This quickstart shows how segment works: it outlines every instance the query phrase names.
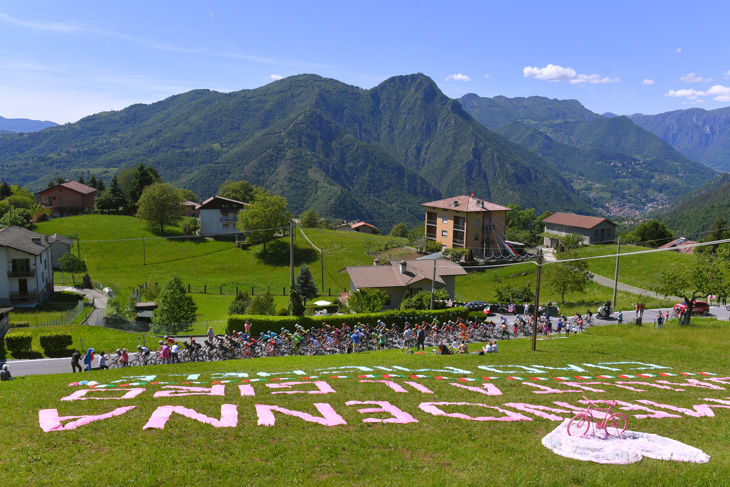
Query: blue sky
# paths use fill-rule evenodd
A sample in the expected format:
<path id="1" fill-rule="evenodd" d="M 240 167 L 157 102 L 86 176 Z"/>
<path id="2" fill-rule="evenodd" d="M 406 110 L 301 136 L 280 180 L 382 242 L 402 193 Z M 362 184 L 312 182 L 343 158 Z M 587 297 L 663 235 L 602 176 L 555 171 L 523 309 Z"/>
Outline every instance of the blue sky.
<path id="1" fill-rule="evenodd" d="M 303 73 L 314 73 L 368 89 L 392 76 L 420 72 L 430 76 L 448 96 L 456 98 L 471 92 L 484 96 L 539 96 L 578 100 L 594 112 L 655 113 L 698 106 L 709 110 L 730 105 L 730 2 L 614 1 L 403 1 L 205 1 L 31 1 L 0 1 L 0 116 L 70 122 L 100 111 L 117 110 L 135 103 L 150 103 L 191 89 L 204 88 L 226 92 L 259 87 L 278 78 Z"/>

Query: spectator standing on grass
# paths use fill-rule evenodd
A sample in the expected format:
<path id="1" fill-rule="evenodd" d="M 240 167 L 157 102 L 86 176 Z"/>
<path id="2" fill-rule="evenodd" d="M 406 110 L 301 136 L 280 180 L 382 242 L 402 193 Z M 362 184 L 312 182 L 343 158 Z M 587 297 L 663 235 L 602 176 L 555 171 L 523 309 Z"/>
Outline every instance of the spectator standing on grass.
<path id="1" fill-rule="evenodd" d="M 417 333 L 417 350 L 418 352 L 419 348 L 423 351 L 425 351 L 425 341 L 426 335 L 425 330 L 423 327 L 419 327 Z"/>
<path id="2" fill-rule="evenodd" d="M 129 364 L 128 365 L 129 359 L 128 351 L 125 347 L 122 351 L 122 365 L 123 367 L 127 367 Z"/>
<path id="3" fill-rule="evenodd" d="M 360 339 L 360 335 L 359 331 L 355 330 L 351 336 L 352 345 L 352 349 L 353 353 L 357 353 L 359 348 Z"/>
<path id="4" fill-rule="evenodd" d="M 660 329 L 662 327 L 664 319 L 662 314 L 661 311 L 656 319 L 656 323 L 657 329 Z"/>
<path id="5" fill-rule="evenodd" d="M 622 311 L 619 311 L 617 319 L 618 319 L 618 324 L 622 324 L 623 322 L 623 316 Z"/>
<path id="6" fill-rule="evenodd" d="M 176 343 L 174 343 L 171 348 L 171 362 L 174 363 L 178 363 L 178 357 L 179 345 Z"/>
<path id="7" fill-rule="evenodd" d="M 0 381 L 7 381 L 12 380 L 12 376 L 9 370 L 8 371 L 8 366 L 9 365 L 5 364 L 2 366 L 2 370 L 0 370 Z"/>
<path id="8" fill-rule="evenodd" d="M 71 358 L 72 372 L 73 373 L 75 373 L 77 368 L 78 368 L 78 372 L 81 373 L 82 372 L 82 368 L 80 364 L 81 356 L 80 352 L 77 348 L 72 354 Z"/>
<path id="9" fill-rule="evenodd" d="M 213 328 L 211 325 L 207 331 L 208 340 L 212 343 L 215 336 L 215 333 L 213 332 Z"/>
<path id="10" fill-rule="evenodd" d="M 409 348 L 411 340 L 412 334 L 412 332 L 410 328 L 406 325 L 403 334 L 403 339 L 402 350 L 405 350 L 408 346 Z"/>

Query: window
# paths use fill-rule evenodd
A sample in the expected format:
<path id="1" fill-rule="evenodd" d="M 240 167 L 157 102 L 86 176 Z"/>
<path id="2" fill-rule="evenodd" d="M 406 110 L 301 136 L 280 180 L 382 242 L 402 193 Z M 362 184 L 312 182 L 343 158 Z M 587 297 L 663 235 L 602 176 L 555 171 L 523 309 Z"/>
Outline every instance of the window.
<path id="1" fill-rule="evenodd" d="M 225 230 L 229 229 L 229 224 L 223 224 L 223 229 Z"/>
<path id="2" fill-rule="evenodd" d="M 474 234 L 474 240 L 477 241 L 479 240 L 479 236 L 478 234 Z"/>
<path id="3" fill-rule="evenodd" d="M 444 216 L 443 218 L 442 216 L 442 222 L 443 224 L 447 224 L 448 222 L 448 216 Z"/>
<path id="4" fill-rule="evenodd" d="M 478 218 L 473 222 L 475 222 L 475 226 L 478 227 L 479 227 L 480 223 L 480 219 Z"/>
<path id="5" fill-rule="evenodd" d="M 448 235 L 448 234 L 447 230 L 442 230 L 442 237 L 447 237 Z"/>
<path id="6" fill-rule="evenodd" d="M 594 231 L 594 238 L 598 238 L 599 234 L 599 230 L 597 229 L 595 230 Z"/>

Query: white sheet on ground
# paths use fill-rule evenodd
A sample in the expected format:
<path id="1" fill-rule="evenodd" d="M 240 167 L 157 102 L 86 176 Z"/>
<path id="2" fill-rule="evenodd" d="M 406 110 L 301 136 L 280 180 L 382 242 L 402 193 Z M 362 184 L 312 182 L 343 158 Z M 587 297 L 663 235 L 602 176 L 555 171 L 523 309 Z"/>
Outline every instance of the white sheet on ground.
<path id="1" fill-rule="evenodd" d="M 710 457 L 701 450 L 671 439 L 652 434 L 626 430 L 621 436 L 605 436 L 603 430 L 598 430 L 597 434 L 590 430 L 584 437 L 568 435 L 567 426 L 570 420 L 567 419 L 554 430 L 542 439 L 542 444 L 557 454 L 566 457 L 583 461 L 591 461 L 604 464 L 627 464 L 637 462 L 644 456 L 655 459 L 701 463 L 707 463 Z"/>

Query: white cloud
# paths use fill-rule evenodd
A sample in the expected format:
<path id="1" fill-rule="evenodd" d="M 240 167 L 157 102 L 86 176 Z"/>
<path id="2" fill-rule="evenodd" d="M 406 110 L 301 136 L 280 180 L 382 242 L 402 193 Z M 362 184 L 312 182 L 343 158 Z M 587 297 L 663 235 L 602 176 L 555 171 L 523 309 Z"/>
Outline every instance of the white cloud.
<path id="1" fill-rule="evenodd" d="M 583 83 L 598 84 L 611 83 L 620 81 L 619 78 L 602 77 L 597 74 L 579 74 L 572 68 L 567 68 L 557 65 L 549 64 L 544 68 L 532 67 L 528 66 L 523 69 L 523 77 L 534 78 L 552 82 L 568 81 L 572 84 L 585 84 Z"/>
<path id="2" fill-rule="evenodd" d="M 576 78 L 578 73 L 572 68 L 564 68 L 558 65 L 548 64 L 545 68 L 531 67 L 525 67 L 523 70 L 523 77 L 534 78 L 554 82 L 564 81 Z"/>
<path id="3" fill-rule="evenodd" d="M 714 80 L 711 78 L 706 78 L 697 75 L 693 72 L 685 75 L 679 78 L 679 81 L 682 82 L 694 83 L 701 82 L 710 82 Z"/>
<path id="4" fill-rule="evenodd" d="M 724 71 L 723 76 L 726 78 L 730 78 L 730 70 L 729 70 L 725 72 Z"/>
<path id="5" fill-rule="evenodd" d="M 456 74 L 450 74 L 446 77 L 445 81 L 452 81 L 450 80 L 458 81 L 462 81 L 467 82 L 472 80 L 469 76 L 462 74 L 458 73 Z"/>
<path id="6" fill-rule="evenodd" d="M 20 20 L 6 14 L 0 13 L 0 20 L 4 21 L 23 27 L 30 29 L 44 31 L 60 33 L 69 33 L 87 30 L 75 25 L 53 22 L 36 22 Z"/>
<path id="7" fill-rule="evenodd" d="M 730 87 L 726 87 L 721 85 L 715 85 L 706 91 L 708 95 L 714 95 L 713 100 L 723 102 L 730 102 Z"/>
<path id="8" fill-rule="evenodd" d="M 647 78 L 648 79 L 644 79 L 641 84 L 644 85 L 651 85 L 655 84 L 655 81 Z"/>
<path id="9" fill-rule="evenodd" d="M 701 96 L 707 96 L 707 92 L 699 91 L 692 89 L 681 89 L 679 90 L 671 90 L 664 96 L 673 97 L 686 98 L 692 100 L 696 99 Z"/>
<path id="10" fill-rule="evenodd" d="M 675 54 L 681 53 L 682 52 L 682 48 L 677 48 L 675 52 Z"/>
<path id="11" fill-rule="evenodd" d="M 485 74 L 484 77 L 484 78 L 488 78 L 491 76 L 489 74 Z"/>
<path id="12" fill-rule="evenodd" d="M 272 74 L 268 77 L 272 80 L 279 80 L 284 78 L 283 76 L 276 74 Z"/>
<path id="13" fill-rule="evenodd" d="M 706 91 L 699 91 L 692 89 L 671 90 L 664 96 L 685 98 L 689 100 L 695 100 L 698 102 L 705 102 L 700 97 L 712 96 L 714 101 L 725 102 L 730 102 L 730 88 L 722 85 L 714 85 Z"/>

